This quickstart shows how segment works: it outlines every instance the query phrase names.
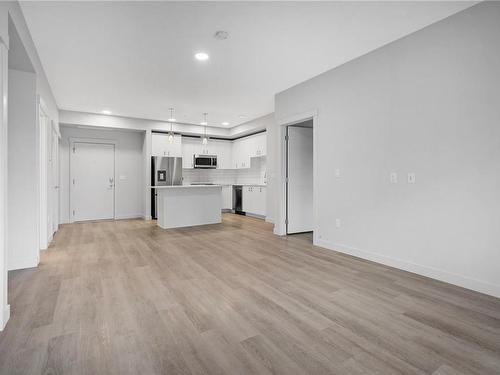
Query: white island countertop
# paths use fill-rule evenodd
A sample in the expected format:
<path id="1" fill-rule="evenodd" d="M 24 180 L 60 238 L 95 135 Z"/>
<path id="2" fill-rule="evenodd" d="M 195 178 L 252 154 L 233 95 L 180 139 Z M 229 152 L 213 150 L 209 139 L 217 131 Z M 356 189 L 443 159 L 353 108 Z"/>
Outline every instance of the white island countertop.
<path id="1" fill-rule="evenodd" d="M 200 185 L 194 184 L 196 185 L 178 185 L 158 186 L 150 186 L 150 188 L 155 189 L 170 189 L 189 188 L 197 188 L 216 187 L 220 187 L 223 185 L 215 184 L 206 184 Z"/>

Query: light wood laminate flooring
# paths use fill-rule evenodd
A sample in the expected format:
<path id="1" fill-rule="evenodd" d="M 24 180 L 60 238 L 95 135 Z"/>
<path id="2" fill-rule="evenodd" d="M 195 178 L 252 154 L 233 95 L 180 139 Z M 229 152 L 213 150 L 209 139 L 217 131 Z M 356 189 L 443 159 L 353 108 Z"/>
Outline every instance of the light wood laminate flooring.
<path id="1" fill-rule="evenodd" d="M 311 234 L 302 234 L 282 238 L 272 234 L 272 225 L 253 218 L 224 214 L 222 224 L 164 231 L 150 221 L 132 220 L 62 225 L 51 247 L 42 253 L 40 267 L 9 273 L 9 297 L 12 318 L 0 336 L 0 374 L 284 374 L 431 374 L 435 375 L 500 374 L 500 300 L 464 289 L 324 249 L 312 246 Z"/>

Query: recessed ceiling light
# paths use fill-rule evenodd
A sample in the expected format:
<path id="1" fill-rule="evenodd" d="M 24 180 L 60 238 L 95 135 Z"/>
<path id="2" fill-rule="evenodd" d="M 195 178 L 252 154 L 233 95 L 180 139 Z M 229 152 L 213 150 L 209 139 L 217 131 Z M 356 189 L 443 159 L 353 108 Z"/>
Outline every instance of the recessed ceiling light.
<path id="1" fill-rule="evenodd" d="M 205 121 L 201 121 L 203 122 L 200 122 L 200 126 L 201 125 L 205 126 L 209 124 Z"/>
<path id="2" fill-rule="evenodd" d="M 207 53 L 201 52 L 199 52 L 194 55 L 194 56 L 197 60 L 201 61 L 205 61 L 209 59 L 209 55 Z"/>
<path id="3" fill-rule="evenodd" d="M 110 115 L 113 113 L 109 110 L 102 110 L 101 112 L 103 113 L 101 114 Z"/>
<path id="4" fill-rule="evenodd" d="M 176 122 L 176 119 L 174 118 L 169 118 L 168 121 L 171 122 Z"/>
<path id="5" fill-rule="evenodd" d="M 222 125 L 225 126 L 229 125 L 229 122 L 222 122 Z"/>

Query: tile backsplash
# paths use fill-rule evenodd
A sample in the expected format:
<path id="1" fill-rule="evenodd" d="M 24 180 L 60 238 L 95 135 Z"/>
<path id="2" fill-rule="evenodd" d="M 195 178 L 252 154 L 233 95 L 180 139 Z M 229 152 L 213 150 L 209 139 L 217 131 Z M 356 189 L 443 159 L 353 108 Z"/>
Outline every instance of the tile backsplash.
<path id="1" fill-rule="evenodd" d="M 207 182 L 221 184 L 266 184 L 266 157 L 259 157 L 257 158 L 251 158 L 251 167 L 244 169 L 183 169 L 183 184 Z"/>

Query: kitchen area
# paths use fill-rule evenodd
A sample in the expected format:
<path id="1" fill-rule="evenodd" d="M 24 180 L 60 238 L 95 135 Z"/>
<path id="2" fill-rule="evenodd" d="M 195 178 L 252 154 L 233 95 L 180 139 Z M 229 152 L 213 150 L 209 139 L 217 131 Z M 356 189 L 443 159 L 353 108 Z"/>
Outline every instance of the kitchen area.
<path id="1" fill-rule="evenodd" d="M 266 219 L 266 184 L 267 180 L 266 161 L 266 132 L 262 131 L 235 139 L 219 139 L 162 132 L 151 132 L 151 215 L 162 229 L 220 223 L 222 219 L 221 212 L 229 212 Z"/>

